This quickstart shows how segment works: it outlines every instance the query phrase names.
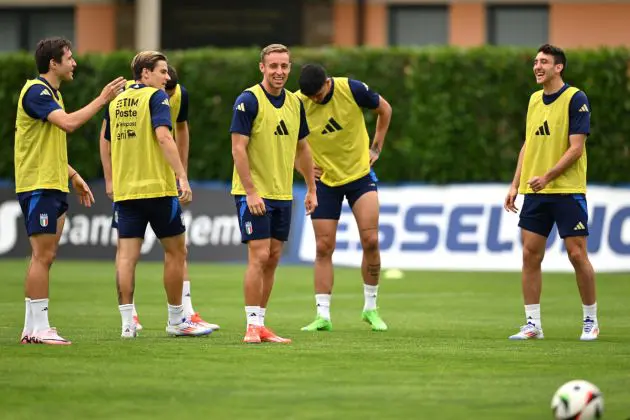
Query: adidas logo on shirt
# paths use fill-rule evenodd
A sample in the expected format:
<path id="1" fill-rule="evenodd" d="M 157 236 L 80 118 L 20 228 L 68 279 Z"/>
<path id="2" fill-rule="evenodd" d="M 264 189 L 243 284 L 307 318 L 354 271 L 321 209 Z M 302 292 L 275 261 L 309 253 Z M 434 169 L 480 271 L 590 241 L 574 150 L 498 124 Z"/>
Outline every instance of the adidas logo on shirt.
<path id="1" fill-rule="evenodd" d="M 46 89 L 44 89 L 40 94 L 40 96 L 51 96 L 50 92 Z"/>
<path id="2" fill-rule="evenodd" d="M 579 112 L 588 112 L 586 113 L 590 112 L 589 109 L 585 103 L 579 110 Z"/>
<path id="3" fill-rule="evenodd" d="M 168 99 L 164 99 L 162 103 L 162 105 L 165 105 L 170 107 L 170 105 Z"/>
<path id="4" fill-rule="evenodd" d="M 283 120 L 279 120 L 281 121 L 279 122 L 275 132 L 274 131 L 274 135 L 289 135 L 289 133 L 285 123 Z"/>
<path id="5" fill-rule="evenodd" d="M 578 222 L 578 223 L 574 228 L 575 231 L 581 230 L 585 230 L 586 229 L 583 223 L 582 222 Z"/>
<path id="6" fill-rule="evenodd" d="M 535 135 L 550 135 L 550 131 L 549 129 L 548 122 L 546 121 L 544 121 L 543 126 L 542 124 L 536 132 Z"/>
<path id="7" fill-rule="evenodd" d="M 245 107 L 244 103 L 239 103 L 241 104 L 237 105 L 236 109 L 239 111 L 245 112 Z"/>
<path id="8" fill-rule="evenodd" d="M 333 132 L 339 131 L 343 129 L 336 121 L 335 119 L 331 117 L 326 125 L 324 130 L 320 133 L 322 134 L 335 133 Z"/>

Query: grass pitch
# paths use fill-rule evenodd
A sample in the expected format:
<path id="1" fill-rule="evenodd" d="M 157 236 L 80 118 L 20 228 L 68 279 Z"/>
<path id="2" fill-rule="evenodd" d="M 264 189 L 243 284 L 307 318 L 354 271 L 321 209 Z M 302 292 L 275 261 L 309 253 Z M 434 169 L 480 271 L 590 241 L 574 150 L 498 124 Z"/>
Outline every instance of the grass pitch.
<path id="1" fill-rule="evenodd" d="M 27 261 L 0 261 L 2 280 L 0 299 L 0 419 L 62 418 L 67 419 L 129 418 L 304 419 L 542 419 L 551 418 L 550 401 L 555 389 L 568 380 L 582 378 L 597 384 L 605 395 L 605 420 L 630 418 L 630 317 L 628 313 L 630 282 L 629 275 L 598 275 L 598 300 L 601 334 L 598 342 L 580 342 L 581 306 L 573 275 L 545 274 L 542 307 L 545 341 L 513 342 L 506 339 L 517 330 L 524 320 L 519 273 L 480 273 L 408 272 L 401 280 L 383 280 L 379 293 L 379 308 L 391 331 L 375 334 L 360 319 L 363 297 L 358 270 L 337 268 L 332 308 L 333 333 L 304 333 L 299 329 L 313 319 L 315 311 L 310 267 L 280 267 L 266 322 L 279 334 L 293 339 L 293 345 L 243 345 L 242 266 L 190 264 L 193 304 L 206 320 L 221 324 L 222 330 L 203 338 L 170 338 L 165 335 L 166 303 L 161 281 L 162 265 L 143 262 L 138 266 L 136 302 L 144 329 L 135 341 L 121 341 L 115 288 L 113 263 L 57 261 L 52 269 L 50 323 L 75 344 L 68 347 L 17 344 L 23 321 L 23 279 Z"/>

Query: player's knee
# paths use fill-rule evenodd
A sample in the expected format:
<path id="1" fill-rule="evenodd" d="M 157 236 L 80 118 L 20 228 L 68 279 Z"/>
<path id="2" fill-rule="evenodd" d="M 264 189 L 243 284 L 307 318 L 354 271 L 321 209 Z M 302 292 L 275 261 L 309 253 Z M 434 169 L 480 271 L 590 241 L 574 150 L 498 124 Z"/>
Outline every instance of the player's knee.
<path id="1" fill-rule="evenodd" d="M 578 245 L 572 246 L 567 246 L 567 254 L 570 261 L 574 266 L 583 263 L 587 258 L 587 253 L 586 248 Z"/>
<path id="2" fill-rule="evenodd" d="M 331 258 L 335 248 L 335 244 L 334 240 L 330 237 L 324 237 L 322 238 L 318 238 L 316 242 L 316 258 L 321 259 Z"/>
<path id="3" fill-rule="evenodd" d="M 271 253 L 269 247 L 258 247 L 250 249 L 249 255 L 249 263 L 253 265 L 260 266 L 264 266 L 268 264 L 270 259 Z"/>
<path id="4" fill-rule="evenodd" d="M 537 266 L 541 264 L 543 260 L 544 254 L 544 248 L 542 251 L 531 247 L 523 247 L 523 264 L 526 266 Z"/>
<path id="5" fill-rule="evenodd" d="M 361 242 L 364 252 L 377 252 L 379 248 L 379 244 L 378 231 L 376 229 L 363 232 L 361 236 Z"/>
<path id="6" fill-rule="evenodd" d="M 53 263 L 56 257 L 56 248 L 52 248 L 48 249 L 40 249 L 33 252 L 32 256 L 33 260 L 43 265 L 50 267 Z"/>

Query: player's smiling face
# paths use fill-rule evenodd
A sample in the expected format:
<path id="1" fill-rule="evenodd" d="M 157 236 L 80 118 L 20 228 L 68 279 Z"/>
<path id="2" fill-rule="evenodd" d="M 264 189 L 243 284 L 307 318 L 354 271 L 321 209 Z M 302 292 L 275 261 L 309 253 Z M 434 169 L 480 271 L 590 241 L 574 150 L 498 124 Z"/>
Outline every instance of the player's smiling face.
<path id="1" fill-rule="evenodd" d="M 260 69 L 269 85 L 277 89 L 282 89 L 285 85 L 291 68 L 290 57 L 288 53 L 284 52 L 273 52 L 264 57 L 263 61 L 260 65 Z"/>
<path id="2" fill-rule="evenodd" d="M 152 71 L 146 68 L 143 69 L 142 77 L 142 81 L 145 85 L 159 89 L 165 90 L 166 83 L 170 80 L 170 76 L 168 74 L 168 69 L 167 62 L 163 60 L 159 60 L 155 65 Z"/>
<path id="3" fill-rule="evenodd" d="M 542 52 L 539 52 L 536 57 L 533 64 L 533 70 L 536 80 L 537 84 L 543 84 L 548 82 L 561 73 L 563 66 L 560 64 L 556 64 L 553 55 L 548 55 Z"/>
<path id="4" fill-rule="evenodd" d="M 58 63 L 51 59 L 51 67 L 55 72 L 58 76 L 60 80 L 68 81 L 73 79 L 73 73 L 75 69 L 77 64 L 73 57 L 72 51 L 68 48 L 64 48 L 64 53 L 61 58 L 61 62 Z"/>

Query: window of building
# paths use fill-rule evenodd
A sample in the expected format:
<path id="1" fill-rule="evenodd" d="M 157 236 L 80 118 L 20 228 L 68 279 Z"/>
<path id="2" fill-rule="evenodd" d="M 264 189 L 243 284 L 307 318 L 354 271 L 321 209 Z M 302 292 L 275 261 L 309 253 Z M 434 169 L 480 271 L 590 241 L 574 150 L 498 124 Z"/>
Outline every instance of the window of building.
<path id="1" fill-rule="evenodd" d="M 548 23 L 549 15 L 548 6 L 544 5 L 537 6 L 489 6 L 488 11 L 488 42 L 493 45 L 516 46 L 538 46 L 547 42 L 549 33 Z"/>
<path id="2" fill-rule="evenodd" d="M 44 38 L 54 36 L 59 36 L 74 41 L 74 8 L 61 8 L 14 8 L 0 9 L 0 52 L 6 52 L 22 50 L 33 51 L 38 41 Z"/>
<path id="3" fill-rule="evenodd" d="M 443 45 L 448 43 L 448 21 L 449 15 L 448 6 L 391 6 L 389 9 L 389 41 L 390 45 Z"/>

